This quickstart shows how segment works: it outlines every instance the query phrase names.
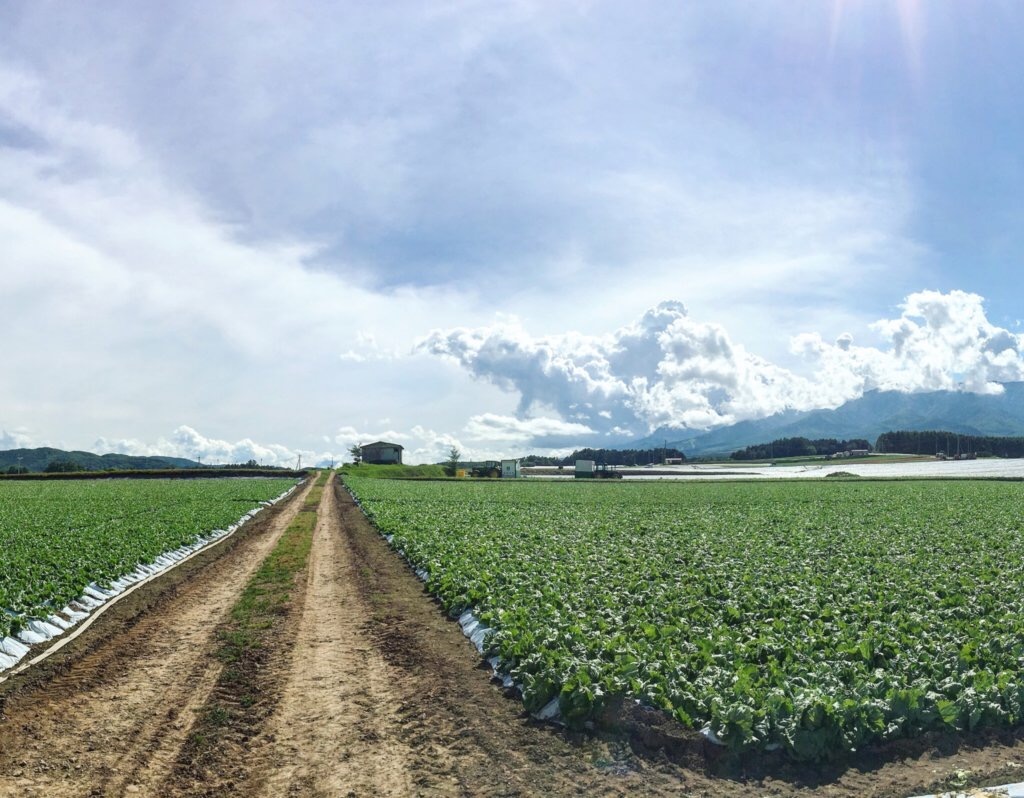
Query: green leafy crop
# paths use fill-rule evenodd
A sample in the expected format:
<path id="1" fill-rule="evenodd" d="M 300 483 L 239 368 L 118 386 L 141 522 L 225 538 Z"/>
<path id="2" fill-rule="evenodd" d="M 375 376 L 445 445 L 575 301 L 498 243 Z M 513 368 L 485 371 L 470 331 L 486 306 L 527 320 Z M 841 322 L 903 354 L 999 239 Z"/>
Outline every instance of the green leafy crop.
<path id="1" fill-rule="evenodd" d="M 260 504 L 288 490 L 294 479 L 172 479 L 0 482 L 0 637 L 18 631 L 20 616 L 47 616 L 82 594 L 84 587 L 94 581 L 103 584 L 133 571 L 138 564 L 152 562 L 158 555 L 193 542 L 217 528 L 226 527 Z"/>
<path id="2" fill-rule="evenodd" d="M 471 607 L 493 631 L 485 645 L 523 687 L 526 707 L 536 709 L 558 696 L 563 717 L 572 724 L 593 716 L 610 698 L 628 696 L 669 712 L 687 727 L 708 728 L 734 750 L 783 748 L 797 759 L 819 759 L 875 742 L 940 730 L 1017 725 L 1024 715 L 1024 484 L 1004 482 L 782 483 L 415 483 L 347 478 L 369 515 L 416 566 L 429 572 L 428 587 L 452 613 Z"/>

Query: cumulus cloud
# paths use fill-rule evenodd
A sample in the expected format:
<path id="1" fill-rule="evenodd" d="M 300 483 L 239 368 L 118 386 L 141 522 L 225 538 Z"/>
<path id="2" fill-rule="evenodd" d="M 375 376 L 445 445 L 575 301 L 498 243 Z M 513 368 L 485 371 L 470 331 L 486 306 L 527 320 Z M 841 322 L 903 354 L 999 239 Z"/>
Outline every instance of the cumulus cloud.
<path id="1" fill-rule="evenodd" d="M 788 409 L 802 410 L 836 406 L 873 389 L 911 391 L 958 389 L 983 393 L 1001 392 L 1000 382 L 1024 379 L 1021 337 L 988 322 L 980 295 L 958 292 L 921 291 L 906 297 L 900 318 L 878 321 L 872 327 L 890 344 L 885 348 L 857 346 L 849 332 L 828 343 L 817 332 L 795 336 L 791 349 L 812 363 L 813 373 L 805 376 L 756 356 L 734 340 L 721 325 L 694 320 L 679 302 L 662 302 L 634 323 L 602 336 L 569 334 L 533 337 L 514 319 L 488 327 L 436 330 L 418 344 L 420 349 L 456 362 L 474 376 L 519 394 L 518 424 L 479 417 L 470 425 L 476 430 L 488 425 L 504 434 L 525 434 L 532 429 L 527 415 L 537 406 L 554 407 L 563 421 L 606 434 L 638 427 L 649 430 L 662 426 L 702 429 L 765 416 Z"/>
<path id="2" fill-rule="evenodd" d="M 211 465 L 218 464 L 241 463 L 254 460 L 263 465 L 293 467 L 300 462 L 306 466 L 326 466 L 331 462 L 340 463 L 343 459 L 340 454 L 293 449 L 279 444 L 262 444 L 248 438 L 234 442 L 206 437 L 190 426 L 181 425 L 171 435 L 150 443 L 135 439 L 112 440 L 100 437 L 94 444 L 93 451 L 100 453 L 118 453 L 143 456 L 159 456 L 180 457 L 199 461 Z"/>
<path id="3" fill-rule="evenodd" d="M 422 350 L 456 361 L 473 375 L 520 394 L 518 414 L 525 418 L 536 405 L 554 408 L 563 419 L 600 433 L 633 428 L 649 429 L 664 425 L 693 428 L 707 428 L 758 414 L 768 414 L 792 405 L 804 380 L 746 351 L 720 325 L 694 321 L 680 302 L 663 302 L 634 323 L 603 336 L 565 335 L 533 337 L 514 321 L 484 328 L 435 331 L 418 345 Z"/>
<path id="4" fill-rule="evenodd" d="M 887 349 L 854 346 L 852 336 L 843 335 L 833 344 L 825 343 L 817 333 L 799 336 L 793 340 L 794 350 L 806 356 L 818 369 L 820 381 L 841 382 L 845 392 L 855 395 L 874 389 L 905 391 L 961 390 L 986 394 L 1002 394 L 1002 383 L 1024 379 L 1024 338 L 991 323 L 986 316 L 981 295 L 956 290 L 946 293 L 928 290 L 909 295 L 901 306 L 899 318 L 880 320 L 871 326 L 891 344 Z"/>

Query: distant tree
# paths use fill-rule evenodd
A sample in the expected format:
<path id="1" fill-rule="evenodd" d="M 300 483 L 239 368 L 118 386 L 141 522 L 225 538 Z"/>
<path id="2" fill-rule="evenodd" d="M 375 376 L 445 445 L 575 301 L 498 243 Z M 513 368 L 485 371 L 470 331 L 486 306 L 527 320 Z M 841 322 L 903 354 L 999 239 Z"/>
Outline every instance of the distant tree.
<path id="1" fill-rule="evenodd" d="M 871 449 L 868 441 L 861 439 L 840 440 L 832 439 L 819 439 L 811 440 L 801 437 L 776 439 L 768 443 L 752 445 L 740 450 L 735 451 L 729 456 L 735 460 L 759 460 L 791 457 L 824 456 L 857 449 Z"/>
<path id="2" fill-rule="evenodd" d="M 659 448 L 641 450 L 633 449 L 600 449 L 586 448 L 577 450 L 567 457 L 561 459 L 557 464 L 567 466 L 574 466 L 576 459 L 593 460 L 600 464 L 624 466 L 631 466 L 644 465 L 662 462 L 664 458 L 676 458 L 680 460 L 685 460 L 685 453 L 675 448 Z"/>
<path id="3" fill-rule="evenodd" d="M 888 431 L 879 436 L 875 446 L 877 451 L 929 455 L 942 452 L 948 455 L 954 455 L 958 453 L 975 453 L 979 456 L 991 456 L 1017 458 L 1024 457 L 1024 437 L 1016 436 L 984 436 L 968 435 L 944 430 L 910 431 Z"/>
<path id="4" fill-rule="evenodd" d="M 26 466 L 10 465 L 7 470 L 6 473 L 10 475 L 16 475 L 25 474 L 29 473 L 29 469 Z"/>
<path id="5" fill-rule="evenodd" d="M 85 467 L 75 461 L 63 459 L 50 461 L 44 470 L 47 473 L 68 473 L 86 471 Z"/>
<path id="6" fill-rule="evenodd" d="M 449 476 L 455 476 L 457 470 L 461 459 L 461 451 L 454 445 L 450 447 L 447 459 L 444 466 L 445 473 Z"/>
<path id="7" fill-rule="evenodd" d="M 358 444 L 353 444 L 348 450 L 352 457 L 354 465 L 359 465 L 362 459 L 362 455 L 361 446 Z"/>

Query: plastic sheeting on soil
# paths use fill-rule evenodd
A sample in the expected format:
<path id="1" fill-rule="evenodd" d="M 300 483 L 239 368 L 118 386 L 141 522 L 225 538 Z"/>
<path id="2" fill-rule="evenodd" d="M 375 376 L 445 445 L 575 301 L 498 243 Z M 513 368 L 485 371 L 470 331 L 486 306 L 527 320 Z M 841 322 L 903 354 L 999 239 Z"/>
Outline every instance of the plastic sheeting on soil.
<path id="1" fill-rule="evenodd" d="M 136 584 L 163 572 L 183 561 L 192 555 L 231 534 L 265 508 L 273 506 L 291 494 L 298 484 L 273 499 L 261 502 L 260 506 L 248 512 L 226 529 L 217 529 L 191 543 L 159 555 L 150 563 L 139 563 L 135 570 L 118 578 L 105 587 L 94 582 L 85 587 L 81 596 L 45 618 L 26 618 L 9 610 L 3 610 L 9 614 L 22 619 L 23 627 L 16 637 L 0 638 L 0 674 L 18 664 L 29 652 L 31 646 L 47 642 L 57 637 L 87 618 L 94 611 Z"/>
<path id="2" fill-rule="evenodd" d="M 954 791 L 915 797 L 918 798 L 972 798 L 989 795 L 1002 798 L 1024 798 L 1024 781 L 1006 785 L 971 789 L 970 791 Z"/>

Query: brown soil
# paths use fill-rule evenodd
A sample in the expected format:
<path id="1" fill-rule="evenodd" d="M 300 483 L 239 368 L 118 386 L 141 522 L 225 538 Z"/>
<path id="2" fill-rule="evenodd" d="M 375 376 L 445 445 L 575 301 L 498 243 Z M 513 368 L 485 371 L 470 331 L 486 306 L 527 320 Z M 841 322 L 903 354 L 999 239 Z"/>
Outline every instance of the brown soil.
<path id="1" fill-rule="evenodd" d="M 340 486 L 325 489 L 304 584 L 289 607 L 288 630 L 261 667 L 271 699 L 259 727 L 218 750 L 217 778 L 201 780 L 183 764 L 190 733 L 222 677 L 214 631 L 301 503 L 300 497 L 259 516 L 236 543 L 145 597 L 95 628 L 93 641 L 73 646 L 10 689 L 0 726 L 0 795 L 240 795 L 244 796 L 567 795 L 750 795 L 906 796 L 927 792 L 950 780 L 995 783 L 1024 779 L 1024 744 L 1019 733 L 955 740 L 928 739 L 865 754 L 854 762 L 812 767 L 765 760 L 745 764 L 730 762 L 660 714 L 627 707 L 610 715 L 601 731 L 580 735 L 535 722 L 491 680 L 478 655 L 406 566 L 387 546 Z"/>

